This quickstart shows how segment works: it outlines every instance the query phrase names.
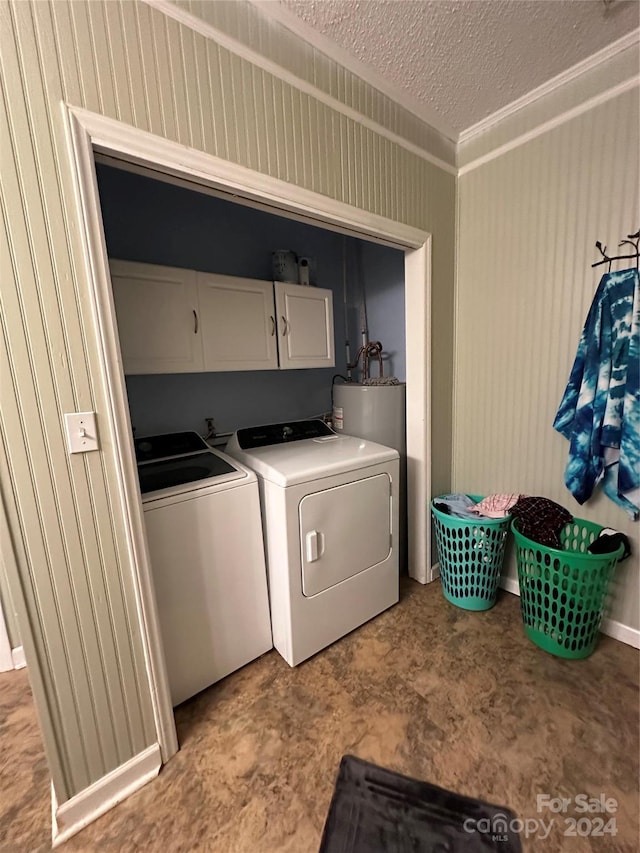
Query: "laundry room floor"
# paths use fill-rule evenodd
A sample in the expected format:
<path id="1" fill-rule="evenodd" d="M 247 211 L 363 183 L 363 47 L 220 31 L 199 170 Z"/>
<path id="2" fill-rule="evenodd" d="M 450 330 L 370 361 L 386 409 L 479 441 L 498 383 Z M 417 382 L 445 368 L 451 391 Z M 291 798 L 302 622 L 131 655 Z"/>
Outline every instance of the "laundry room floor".
<path id="1" fill-rule="evenodd" d="M 341 755 L 349 753 L 458 792 L 510 807 L 521 818 L 555 820 L 547 840 L 522 840 L 525 851 L 636 851 L 638 832 L 638 760 L 639 652 L 604 636 L 591 659 L 575 662 L 559 660 L 538 649 L 523 636 L 517 597 L 504 592 L 493 610 L 481 614 L 462 611 L 445 602 L 438 583 L 425 587 L 405 579 L 400 604 L 293 670 L 273 651 L 176 709 L 181 752 L 163 768 L 160 776 L 58 849 L 72 853 L 116 853 L 143 850 L 147 853 L 268 853 L 317 851 Z M 49 788 L 24 672 L 0 675 L 0 851 L 41 851 L 49 849 Z M 572 798 L 579 793 L 616 799 L 616 836 L 564 837 L 564 816 L 536 811 L 536 794 Z M 14 745 L 12 754 L 12 733 L 26 746 Z"/>

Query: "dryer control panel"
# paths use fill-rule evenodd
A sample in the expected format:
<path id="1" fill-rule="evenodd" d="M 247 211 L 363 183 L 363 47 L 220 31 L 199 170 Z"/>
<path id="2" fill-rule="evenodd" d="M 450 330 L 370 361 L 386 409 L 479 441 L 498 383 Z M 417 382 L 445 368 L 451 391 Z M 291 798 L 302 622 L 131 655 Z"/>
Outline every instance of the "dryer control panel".
<path id="1" fill-rule="evenodd" d="M 315 439 L 324 437 L 335 436 L 335 432 L 320 419 L 315 419 L 258 426 L 238 430 L 236 434 L 238 443 L 241 450 L 247 450 L 267 446 L 287 443 L 309 439 Z"/>

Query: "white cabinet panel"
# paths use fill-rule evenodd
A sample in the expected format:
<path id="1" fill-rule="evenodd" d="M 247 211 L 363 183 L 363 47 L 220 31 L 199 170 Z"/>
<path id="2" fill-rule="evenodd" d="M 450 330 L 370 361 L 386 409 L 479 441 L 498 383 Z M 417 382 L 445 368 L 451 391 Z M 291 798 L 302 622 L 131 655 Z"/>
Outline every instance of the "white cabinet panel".
<path id="1" fill-rule="evenodd" d="M 329 367 L 335 365 L 332 293 L 329 289 L 198 272 L 191 270 L 111 259 L 110 264 L 119 335 L 125 374 L 257 370 Z"/>
<path id="2" fill-rule="evenodd" d="M 330 367 L 335 365 L 332 291 L 325 289 L 274 282 L 275 298 L 278 323 L 278 342 L 280 367 L 284 369 L 299 368 Z"/>
<path id="3" fill-rule="evenodd" d="M 221 371 L 278 369 L 275 319 L 273 300 L 273 287 L 271 282 L 212 274 L 198 273 L 198 288 L 205 371 Z"/>
<path id="4" fill-rule="evenodd" d="M 197 307 L 196 271 L 118 260 L 110 260 L 111 275 L 124 370 L 126 374 L 194 372 L 203 370 L 202 348 L 200 340 Z"/>

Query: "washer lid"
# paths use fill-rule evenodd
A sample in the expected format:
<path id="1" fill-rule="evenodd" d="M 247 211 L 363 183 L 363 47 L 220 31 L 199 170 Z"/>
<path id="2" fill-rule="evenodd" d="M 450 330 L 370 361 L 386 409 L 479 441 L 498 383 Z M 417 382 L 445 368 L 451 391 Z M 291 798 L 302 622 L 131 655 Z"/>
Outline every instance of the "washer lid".
<path id="1" fill-rule="evenodd" d="M 208 446 L 198 434 L 193 432 L 182 432 L 143 437 L 135 440 L 135 445 L 139 483 L 144 503 L 162 498 L 198 491 L 216 485 L 230 484 L 234 481 L 251 479 L 254 475 L 223 453 Z"/>
<path id="2" fill-rule="evenodd" d="M 137 462 L 142 463 L 200 452 L 209 450 L 209 447 L 201 436 L 193 431 L 184 431 L 180 432 L 168 433 L 139 437 L 134 439 L 134 444 Z"/>
<path id="3" fill-rule="evenodd" d="M 230 474 L 237 473 L 237 469 L 212 451 L 202 451 L 204 452 L 145 463 L 138 463 L 138 473 L 141 491 L 143 495 L 149 492 L 174 488 L 204 480 L 208 480 Z"/>
<path id="4" fill-rule="evenodd" d="M 245 450 L 240 449 L 235 434 L 225 449 L 228 454 L 238 459 L 266 480 L 283 487 L 294 485 L 398 459 L 400 454 L 394 449 L 355 437 L 331 435 Z"/>

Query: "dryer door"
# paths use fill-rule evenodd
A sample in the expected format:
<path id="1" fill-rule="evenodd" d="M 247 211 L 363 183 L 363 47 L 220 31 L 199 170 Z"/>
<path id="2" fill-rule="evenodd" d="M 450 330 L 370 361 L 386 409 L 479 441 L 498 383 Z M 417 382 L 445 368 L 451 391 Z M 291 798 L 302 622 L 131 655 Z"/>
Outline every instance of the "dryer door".
<path id="1" fill-rule="evenodd" d="M 299 525 L 301 541 L 302 591 L 306 597 L 312 596 L 353 576 L 387 559 L 391 550 L 391 479 L 383 473 L 374 476 L 307 495 L 299 503 Z"/>

